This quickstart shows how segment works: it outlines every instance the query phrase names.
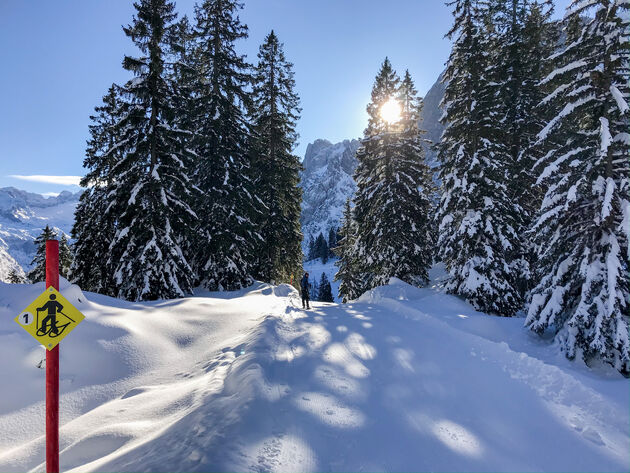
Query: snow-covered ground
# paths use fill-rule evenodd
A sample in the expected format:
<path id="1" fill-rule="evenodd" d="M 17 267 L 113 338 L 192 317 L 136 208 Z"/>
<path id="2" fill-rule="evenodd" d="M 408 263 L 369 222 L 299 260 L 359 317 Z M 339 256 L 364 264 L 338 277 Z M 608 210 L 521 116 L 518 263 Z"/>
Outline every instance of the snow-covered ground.
<path id="1" fill-rule="evenodd" d="M 491 317 L 474 311 L 469 305 L 434 286 L 420 290 L 394 280 L 390 285 L 372 290 L 353 303 L 344 305 L 316 303 L 311 311 L 301 311 L 297 294 L 291 287 L 260 284 L 236 293 L 198 293 L 194 298 L 148 303 L 129 303 L 81 291 L 64 282 L 61 292 L 86 315 L 86 319 L 61 345 L 61 466 L 64 471 L 624 471 L 630 471 L 630 385 L 627 379 L 601 367 L 594 370 L 566 360 L 553 346 L 522 329 L 523 320 Z M 45 353 L 12 319 L 43 289 L 43 285 L 0 285 L 0 394 L 0 472 L 44 471 L 44 370 L 37 367 Z"/>

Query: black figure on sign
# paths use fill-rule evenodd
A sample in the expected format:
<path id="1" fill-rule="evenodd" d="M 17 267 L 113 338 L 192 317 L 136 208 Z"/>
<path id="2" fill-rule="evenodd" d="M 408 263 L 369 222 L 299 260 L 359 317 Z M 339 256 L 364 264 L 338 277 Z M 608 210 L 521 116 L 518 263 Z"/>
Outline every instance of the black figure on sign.
<path id="1" fill-rule="evenodd" d="M 57 324 L 57 313 L 63 315 L 72 321 L 72 319 L 62 312 L 63 307 L 56 299 L 56 294 L 51 294 L 48 301 L 41 307 L 36 309 L 38 316 L 40 311 L 48 311 L 47 316 L 42 320 L 42 324 L 37 330 L 37 335 L 39 336 L 48 335 L 53 338 L 55 338 L 61 334 L 70 323 L 69 322 L 61 326 L 61 331 Z M 50 327 L 48 330 L 47 326 L 50 321 Z"/>

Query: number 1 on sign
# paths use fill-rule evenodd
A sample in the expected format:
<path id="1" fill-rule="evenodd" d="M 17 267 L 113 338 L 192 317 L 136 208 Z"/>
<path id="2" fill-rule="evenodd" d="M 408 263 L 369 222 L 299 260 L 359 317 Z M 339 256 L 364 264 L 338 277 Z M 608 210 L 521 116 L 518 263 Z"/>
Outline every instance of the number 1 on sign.
<path id="1" fill-rule="evenodd" d="M 31 324 L 34 320 L 34 315 L 29 312 L 24 312 L 19 316 L 19 320 L 22 325 L 27 326 Z"/>

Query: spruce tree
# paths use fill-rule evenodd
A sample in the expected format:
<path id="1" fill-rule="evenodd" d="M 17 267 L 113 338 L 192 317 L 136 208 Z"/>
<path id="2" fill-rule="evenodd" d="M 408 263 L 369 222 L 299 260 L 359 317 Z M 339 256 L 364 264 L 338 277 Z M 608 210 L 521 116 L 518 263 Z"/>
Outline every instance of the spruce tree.
<path id="1" fill-rule="evenodd" d="M 247 37 L 247 27 L 240 22 L 237 11 L 243 7 L 237 0 L 204 0 L 195 10 L 195 66 L 198 75 L 197 86 L 196 130 L 195 150 L 197 157 L 195 161 L 195 182 L 202 193 L 195 206 L 200 222 L 195 249 L 195 264 L 201 285 L 211 290 L 234 290 L 251 284 L 255 260 L 254 252 L 261 237 L 256 231 L 254 223 L 260 204 L 253 188 L 248 150 L 249 126 L 245 113 L 251 99 L 246 90 L 252 79 L 245 58 L 235 51 L 235 42 Z"/>
<path id="2" fill-rule="evenodd" d="M 327 246 L 328 246 L 329 252 L 328 256 L 329 258 L 333 258 L 335 256 L 333 250 L 337 245 L 337 230 L 335 227 L 331 227 L 329 230 Z"/>
<path id="3" fill-rule="evenodd" d="M 523 305 L 515 272 L 514 255 L 518 255 L 519 238 L 516 233 L 517 223 L 512 201 L 508 188 L 509 154 L 500 134 L 501 103 L 497 100 L 500 84 L 495 79 L 497 65 L 493 65 L 491 52 L 497 45 L 496 34 L 485 3 L 480 0 L 458 0 L 451 3 L 454 7 L 454 25 L 446 36 L 455 39 L 443 79 L 446 84 L 443 106 L 445 111 L 442 120 L 446 127 L 438 148 L 438 157 L 442 165 L 440 172 L 442 194 L 437 215 L 439 257 L 445 263 L 450 275 L 447 291 L 465 297 L 475 308 L 492 314 L 511 316 Z"/>
<path id="4" fill-rule="evenodd" d="M 173 66 L 169 71 L 174 89 L 173 93 L 176 97 L 173 104 L 176 111 L 175 120 L 179 129 L 192 135 L 195 130 L 197 115 L 197 91 L 199 78 L 195 63 L 195 39 L 194 30 L 187 16 L 183 16 L 173 27 L 171 43 Z M 187 145 L 192 146 L 191 140 L 188 140 Z"/>
<path id="5" fill-rule="evenodd" d="M 315 253 L 315 240 L 312 235 L 309 238 L 308 246 L 307 259 L 305 260 L 309 261 L 316 258 Z"/>
<path id="6" fill-rule="evenodd" d="M 315 240 L 314 247 L 314 253 L 315 259 L 321 259 L 322 263 L 327 264 L 329 251 L 327 243 L 323 233 L 320 233 Z"/>
<path id="7" fill-rule="evenodd" d="M 312 279 L 309 279 L 309 294 L 310 300 L 316 301 L 319 300 L 319 286 L 317 280 L 316 281 L 314 274 Z"/>
<path id="8" fill-rule="evenodd" d="M 365 286 L 362 274 L 359 273 L 359 267 L 356 255 L 356 224 L 353 218 L 350 200 L 348 199 L 345 204 L 339 235 L 338 244 L 333 250 L 338 259 L 334 264 L 338 269 L 333 280 L 340 281 L 339 291 L 338 295 L 344 303 L 357 298 L 361 295 Z"/>
<path id="9" fill-rule="evenodd" d="M 298 135 L 295 129 L 300 112 L 299 99 L 294 90 L 295 86 L 292 64 L 286 60 L 282 45 L 272 30 L 259 48 L 258 61 L 254 71 L 252 99 L 250 114 L 253 125 L 250 153 L 252 158 L 253 183 L 258 197 L 263 204 L 256 220 L 258 230 L 262 238 L 257 247 L 258 262 L 255 277 L 264 281 L 289 282 L 291 275 L 300 273 L 302 260 L 300 218 L 302 194 L 299 186 L 299 173 L 302 168 L 298 157 L 293 153 Z"/>
<path id="10" fill-rule="evenodd" d="M 69 279 L 69 275 L 73 260 L 73 255 L 71 247 L 69 243 L 66 235 L 62 233 L 62 236 L 59 243 L 59 273 L 63 278 Z"/>
<path id="11" fill-rule="evenodd" d="M 57 240 L 57 233 L 47 225 L 42 232 L 34 241 L 36 248 L 36 253 L 31 263 L 33 267 L 27 275 L 28 280 L 32 283 L 42 282 L 46 280 L 46 240 Z"/>
<path id="12" fill-rule="evenodd" d="M 382 215 L 382 234 L 387 236 L 379 241 L 382 258 L 377 283 L 386 284 L 390 277 L 396 277 L 412 284 L 421 285 L 428 283 L 428 271 L 432 263 L 435 244 L 433 222 L 434 207 L 431 199 L 436 192 L 431 171 L 426 162 L 424 152 L 421 144 L 423 131 L 419 130 L 418 125 L 422 104 L 410 74 L 406 71 L 399 88 L 397 98 L 402 107 L 400 121 L 396 123 L 390 150 L 391 159 L 390 163 L 385 162 L 385 177 L 388 181 L 385 193 L 378 195 L 383 205 L 379 209 Z"/>
<path id="13" fill-rule="evenodd" d="M 546 194 L 533 228 L 537 262 L 537 284 L 531 293 L 526 325 L 539 334 L 551 330 L 568 358 L 582 357 L 586 362 L 598 357 L 625 373 L 630 373 L 630 355 L 628 306 L 630 299 L 628 236 L 630 209 L 630 113 L 628 104 L 630 100 L 630 22 L 627 2 L 620 0 L 602 0 L 589 2 L 575 1 L 569 6 L 566 17 L 567 45 L 551 59 L 556 67 L 541 83 L 551 90 L 544 102 L 557 112 L 538 136 L 545 153 L 537 166 L 539 182 L 546 186 Z"/>
<path id="14" fill-rule="evenodd" d="M 556 47 L 555 30 L 550 20 L 554 5 L 549 0 L 529 2 L 518 0 L 493 0 L 492 5 L 492 21 L 496 28 L 496 46 L 490 51 L 492 64 L 493 79 L 498 85 L 497 98 L 499 104 L 497 120 L 501 125 L 495 135 L 507 153 L 506 180 L 512 205 L 506 208 L 512 212 L 511 218 L 517 237 L 508 259 L 515 274 L 519 296 L 523 298 L 530 284 L 531 245 L 528 239 L 528 230 L 542 198 L 533 170 L 537 157 L 535 146 L 537 133 L 543 128 L 547 108 L 537 106 L 545 96 L 539 82 L 544 78 L 547 67 L 543 59 L 551 55 Z"/>
<path id="15" fill-rule="evenodd" d="M 195 140 L 199 117 L 198 102 L 199 80 L 200 76 L 196 68 L 195 57 L 196 44 L 194 28 L 185 14 L 174 26 L 171 44 L 172 52 L 171 59 L 173 63 L 169 70 L 173 86 L 174 126 L 188 135 L 185 141 L 186 150 L 192 157 L 188 171 L 192 199 L 190 205 L 191 209 L 195 212 L 195 204 L 202 195 L 195 178 L 196 160 L 200 159 L 196 153 Z M 199 216 L 191 220 L 191 228 L 188 229 L 186 237 L 180 242 L 180 246 L 193 271 L 192 278 L 194 286 L 199 283 L 195 268 L 196 246 L 201 229 Z"/>
<path id="16" fill-rule="evenodd" d="M 379 149 L 382 145 L 378 142 L 386 131 L 387 124 L 380 115 L 380 109 L 386 102 L 396 96 L 400 80 L 386 57 L 375 79 L 371 94 L 371 102 L 367 105 L 368 119 L 368 125 L 365 130 L 361 146 L 357 151 L 356 157 L 358 162 L 355 170 L 354 179 L 357 185 L 357 190 L 353 199 L 354 204 L 353 215 L 356 230 L 355 239 L 354 257 L 357 264 L 356 269 L 362 273 L 362 278 L 365 282 L 364 288 L 357 288 L 359 293 L 374 287 L 373 281 L 374 275 L 370 270 L 375 264 L 374 254 L 373 250 L 375 233 L 371 232 L 374 221 L 374 212 L 373 197 L 382 181 L 381 171 Z"/>
<path id="17" fill-rule="evenodd" d="M 363 272 L 367 278 L 367 288 L 387 284 L 392 277 L 397 277 L 411 284 L 420 285 L 428 281 L 428 270 L 432 262 L 431 202 L 430 198 L 433 188 L 430 172 L 425 162 L 418 125 L 420 102 L 410 75 L 407 71 L 401 83 L 386 58 L 376 79 L 372 94 L 372 102 L 368 105 L 369 123 L 360 149 L 357 154 L 358 164 L 355 178 L 358 188 L 355 197 L 355 214 L 357 222 L 357 259 Z M 381 106 L 391 100 L 395 100 L 401 105 L 401 115 L 398 121 L 388 124 L 381 115 Z"/>
<path id="18" fill-rule="evenodd" d="M 330 282 L 327 277 L 325 273 L 322 273 L 318 287 L 318 300 L 322 302 L 334 302 L 334 298 L 332 294 L 332 290 Z"/>
<path id="19" fill-rule="evenodd" d="M 192 270 L 180 244 L 187 238 L 196 216 L 190 207 L 192 183 L 188 175 L 192 160 L 192 154 L 187 146 L 189 131 L 178 128 L 176 90 L 167 60 L 176 37 L 174 4 L 167 0 L 142 0 L 134 3 L 137 13 L 132 24 L 122 29 L 144 55 L 137 57 L 125 57 L 122 66 L 136 76 L 124 86 L 125 103 L 115 126 L 117 139 L 126 148 L 111 170 L 110 204 L 117 212 L 116 232 L 110 244 L 107 268 L 113 271 L 114 293 L 119 297 L 131 300 L 149 300 L 180 297 L 191 292 L 193 280 Z"/>
<path id="20" fill-rule="evenodd" d="M 113 267 L 109 266 L 109 246 L 113 239 L 118 219 L 118 210 L 115 199 L 111 199 L 110 193 L 113 189 L 114 177 L 113 170 L 125 151 L 128 140 L 126 135 L 118 131 L 124 124 L 121 118 L 125 112 L 125 106 L 121 88 L 114 83 L 103 98 L 103 104 L 95 108 L 96 114 L 90 117 L 92 123 L 89 127 L 90 135 L 83 165 L 88 171 L 81 181 L 81 186 L 85 189 L 82 193 L 76 209 L 72 235 L 74 239 L 74 257 L 70 270 L 69 279 L 84 290 L 114 296 L 116 292 L 113 282 Z"/>
<path id="21" fill-rule="evenodd" d="M 12 284 L 23 284 L 27 282 L 27 279 L 26 279 L 22 270 L 15 267 L 12 267 L 8 275 L 8 282 Z"/>

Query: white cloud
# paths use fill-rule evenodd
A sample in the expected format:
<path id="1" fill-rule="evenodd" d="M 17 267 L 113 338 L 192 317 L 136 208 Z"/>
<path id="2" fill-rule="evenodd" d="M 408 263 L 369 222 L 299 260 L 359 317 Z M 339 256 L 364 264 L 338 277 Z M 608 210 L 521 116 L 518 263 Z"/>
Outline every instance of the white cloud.
<path id="1" fill-rule="evenodd" d="M 48 192 L 40 194 L 44 197 L 55 197 L 59 196 L 60 193 L 56 192 Z"/>
<path id="2" fill-rule="evenodd" d="M 38 182 L 70 186 L 78 186 L 82 176 L 63 176 L 41 175 L 11 175 L 7 177 L 13 178 L 27 181 Z"/>

